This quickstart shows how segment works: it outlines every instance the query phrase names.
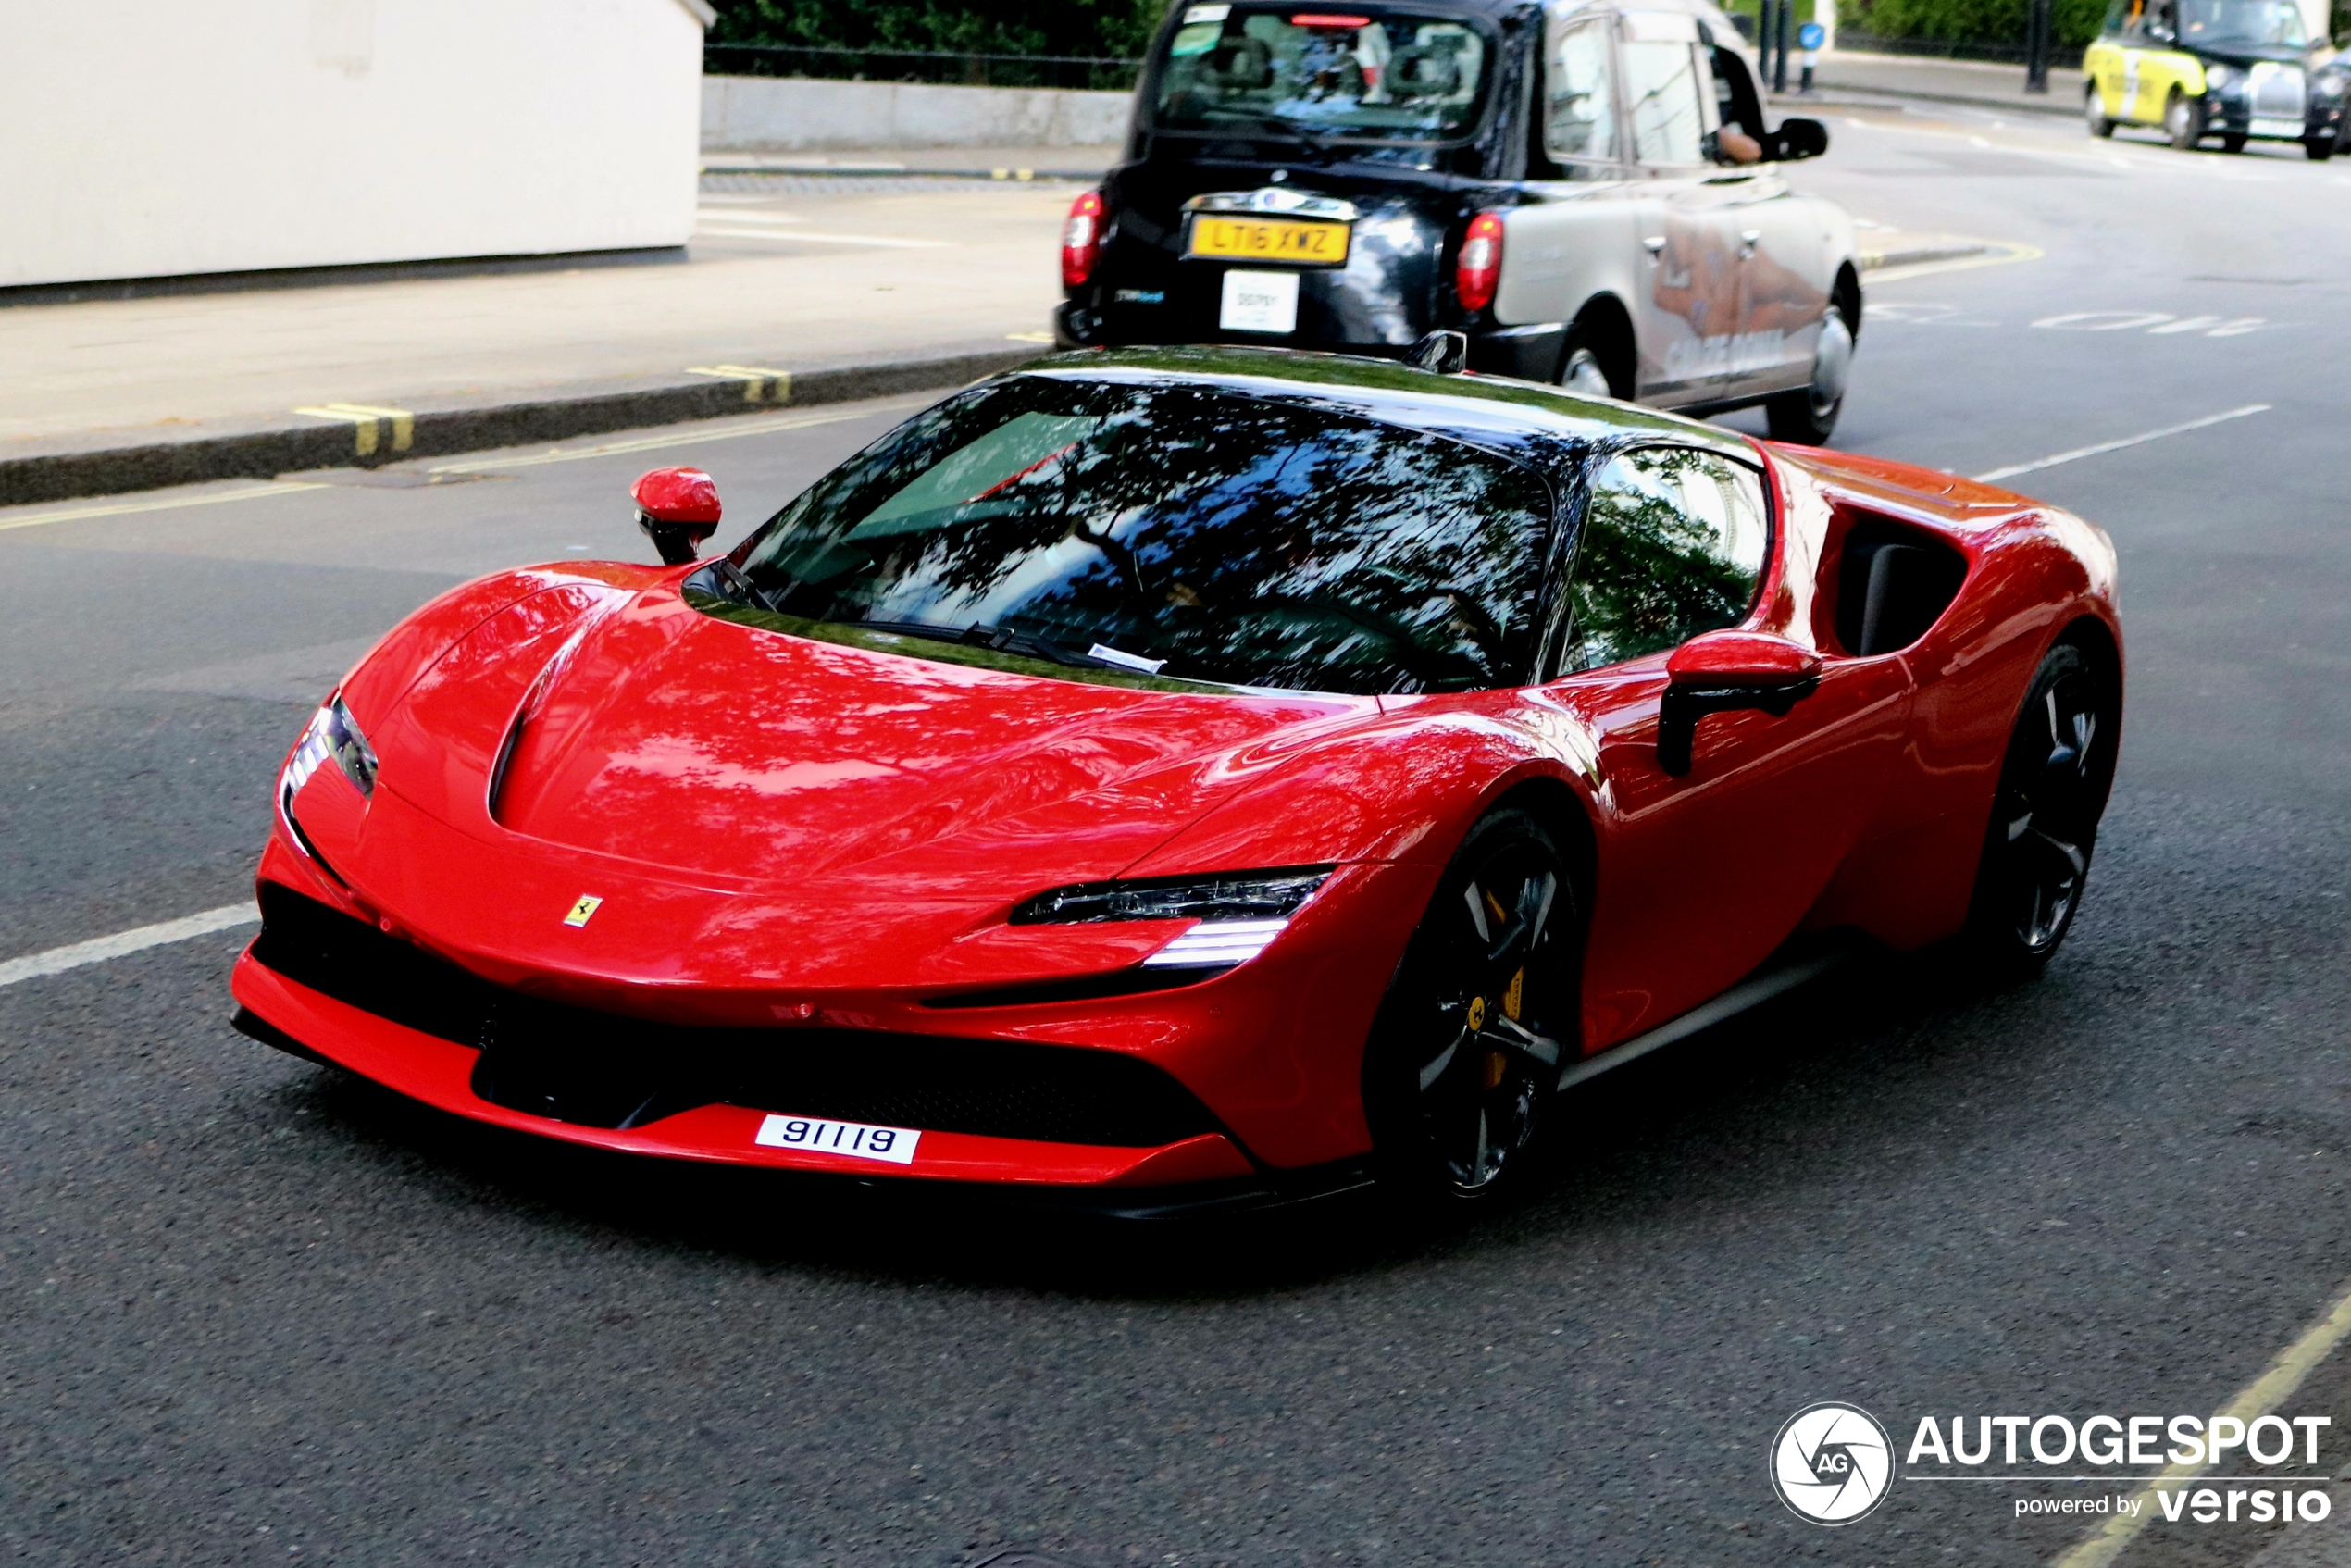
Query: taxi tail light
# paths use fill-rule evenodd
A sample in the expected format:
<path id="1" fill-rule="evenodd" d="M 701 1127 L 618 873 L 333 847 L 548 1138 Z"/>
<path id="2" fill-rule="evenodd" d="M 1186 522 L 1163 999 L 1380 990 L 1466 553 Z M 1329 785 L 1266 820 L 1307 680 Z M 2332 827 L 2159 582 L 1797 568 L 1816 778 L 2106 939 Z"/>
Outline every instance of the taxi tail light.
<path id="1" fill-rule="evenodd" d="M 1497 292 L 1503 257 L 1504 226 L 1499 214 L 1483 211 L 1471 219 L 1459 254 L 1456 269 L 1456 294 L 1464 312 L 1478 312 L 1491 305 Z"/>
<path id="2" fill-rule="evenodd" d="M 1062 248 L 1062 269 L 1064 287 L 1071 290 L 1080 289 L 1090 280 L 1100 256 L 1104 204 L 1099 192 L 1087 192 L 1074 200 L 1064 228 Z"/>

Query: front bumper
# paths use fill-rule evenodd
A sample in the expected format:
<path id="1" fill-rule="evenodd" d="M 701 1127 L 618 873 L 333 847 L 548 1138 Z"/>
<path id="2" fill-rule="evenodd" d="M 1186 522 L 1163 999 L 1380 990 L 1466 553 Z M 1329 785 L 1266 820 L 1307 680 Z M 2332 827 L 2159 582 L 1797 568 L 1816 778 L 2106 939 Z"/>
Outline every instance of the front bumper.
<path id="1" fill-rule="evenodd" d="M 1223 1132 L 1200 1133 L 1152 1148 L 1086 1145 L 926 1129 L 914 1163 L 905 1168 L 839 1154 L 763 1146 L 754 1138 L 771 1108 L 718 1102 L 688 1107 L 632 1127 L 600 1126 L 518 1111 L 476 1093 L 485 1051 L 383 1018 L 280 975 L 247 950 L 233 970 L 232 987 L 244 1033 L 346 1069 L 403 1095 L 478 1122 L 613 1151 L 713 1163 L 816 1171 L 864 1177 L 891 1176 L 1067 1187 L 1158 1188 L 1202 1183 L 1246 1182 L 1258 1172 Z"/>
<path id="2" fill-rule="evenodd" d="M 231 987 L 255 1037 L 350 1070 L 406 1096 L 477 1121 L 616 1151 L 850 1176 L 987 1184 L 1115 1199 L 1183 1188 L 1188 1201 L 1260 1201 L 1318 1188 L 1367 1153 L 1360 1095 L 1361 1049 L 1381 987 L 1365 985 L 1365 948 L 1399 951 L 1426 892 L 1427 868 L 1367 865 L 1370 897 L 1310 904 L 1275 952 L 1214 978 L 1173 989 L 1082 1001 L 961 990 L 846 996 L 836 1005 L 758 1008 L 752 1017 L 715 1023 L 692 997 L 672 997 L 659 1005 L 676 1023 L 617 1015 L 655 994 L 634 988 L 582 994 L 572 974 L 516 974 L 498 983 L 451 962 L 318 874 L 280 834 L 272 836 L 261 866 L 265 930 L 237 966 Z M 923 1135 L 910 1166 L 755 1142 L 768 1114 L 919 1128 Z M 314 933 L 290 948 L 285 933 Z"/>
<path id="3" fill-rule="evenodd" d="M 2312 99 L 2298 126 L 2292 118 L 2255 118 L 2248 100 L 2241 94 L 2208 101 L 2206 132 L 2209 135 L 2244 136 L 2250 140 L 2291 142 L 2340 142 L 2345 129 L 2345 105 Z"/>

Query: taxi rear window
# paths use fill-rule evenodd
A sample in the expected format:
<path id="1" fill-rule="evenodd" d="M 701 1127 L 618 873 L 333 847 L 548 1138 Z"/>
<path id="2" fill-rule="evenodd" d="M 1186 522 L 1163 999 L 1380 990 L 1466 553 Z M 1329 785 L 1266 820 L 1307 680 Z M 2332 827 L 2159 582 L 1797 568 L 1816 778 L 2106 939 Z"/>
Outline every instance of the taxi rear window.
<path id="1" fill-rule="evenodd" d="M 1312 9 L 1216 4 L 1188 6 L 1161 66 L 1154 122 L 1160 130 L 1236 135 L 1429 143 L 1460 139 L 1473 129 L 1489 72 L 1490 45 L 1474 29 L 1461 19 L 1395 13 L 1358 14 L 1337 7 Z"/>

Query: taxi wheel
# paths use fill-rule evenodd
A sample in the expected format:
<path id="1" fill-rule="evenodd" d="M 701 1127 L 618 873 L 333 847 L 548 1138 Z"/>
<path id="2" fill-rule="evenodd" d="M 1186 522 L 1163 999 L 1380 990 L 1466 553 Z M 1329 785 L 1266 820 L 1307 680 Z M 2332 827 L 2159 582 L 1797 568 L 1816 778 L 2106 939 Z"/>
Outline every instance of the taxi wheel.
<path id="1" fill-rule="evenodd" d="M 2194 150 L 2205 135 L 2206 106 L 2201 98 L 2191 98 L 2174 89 L 2168 98 L 2163 124 L 2171 145 L 2179 150 Z"/>
<path id="2" fill-rule="evenodd" d="M 1806 445 L 1823 445 L 1830 440 L 1840 414 L 1856 332 L 1847 316 L 1847 305 L 1833 301 L 1824 319 L 1811 384 L 1768 399 L 1764 404 L 1769 435 L 1775 441 Z"/>
<path id="3" fill-rule="evenodd" d="M 1567 865 L 1549 828 L 1530 812 L 1506 807 L 1486 816 L 1471 830 L 1445 873 L 1396 974 L 1366 1044 L 1362 1089 L 1382 1186 L 1409 1207 L 1447 1209 L 1484 1202 L 1524 1185 L 1548 1127 L 1562 1066 L 1579 1054 L 1580 1023 L 1575 951 L 1581 925 Z"/>
<path id="4" fill-rule="evenodd" d="M 2336 150 L 2336 140 L 2332 136 L 2307 138 L 2304 143 L 2307 156 L 2311 162 L 2325 162 L 2332 158 Z"/>
<path id="5" fill-rule="evenodd" d="M 2101 90 L 2093 81 L 2085 86 L 2085 118 L 2089 133 L 2096 138 L 2111 138 L 2117 123 L 2103 112 Z"/>
<path id="6" fill-rule="evenodd" d="M 1571 347 L 1560 379 L 1562 389 L 1578 396 L 1606 398 L 1613 395 L 1609 378 L 1598 355 L 1592 349 L 1578 344 Z"/>
<path id="7" fill-rule="evenodd" d="M 2221 146 L 2224 153 L 2232 155 L 2241 154 L 2246 144 L 2248 138 L 2243 135 L 2227 134 L 2220 138 Z"/>

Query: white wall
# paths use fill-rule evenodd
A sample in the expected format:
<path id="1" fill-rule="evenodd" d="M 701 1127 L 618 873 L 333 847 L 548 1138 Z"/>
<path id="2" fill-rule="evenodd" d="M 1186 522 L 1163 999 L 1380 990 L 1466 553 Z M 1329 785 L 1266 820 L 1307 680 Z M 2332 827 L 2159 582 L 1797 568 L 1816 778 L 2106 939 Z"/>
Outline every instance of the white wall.
<path id="1" fill-rule="evenodd" d="M 1050 147 L 1104 145 L 1124 140 L 1132 108 L 1132 93 L 1045 89 L 1019 89 L 777 78 L 712 76 L 703 81 L 702 142 L 706 150 L 781 150 L 941 146 Z"/>
<path id="2" fill-rule="evenodd" d="M 700 54 L 708 10 L 699 0 L 0 0 L 0 286 L 305 266 L 683 244 L 691 230 L 696 197 Z"/>

